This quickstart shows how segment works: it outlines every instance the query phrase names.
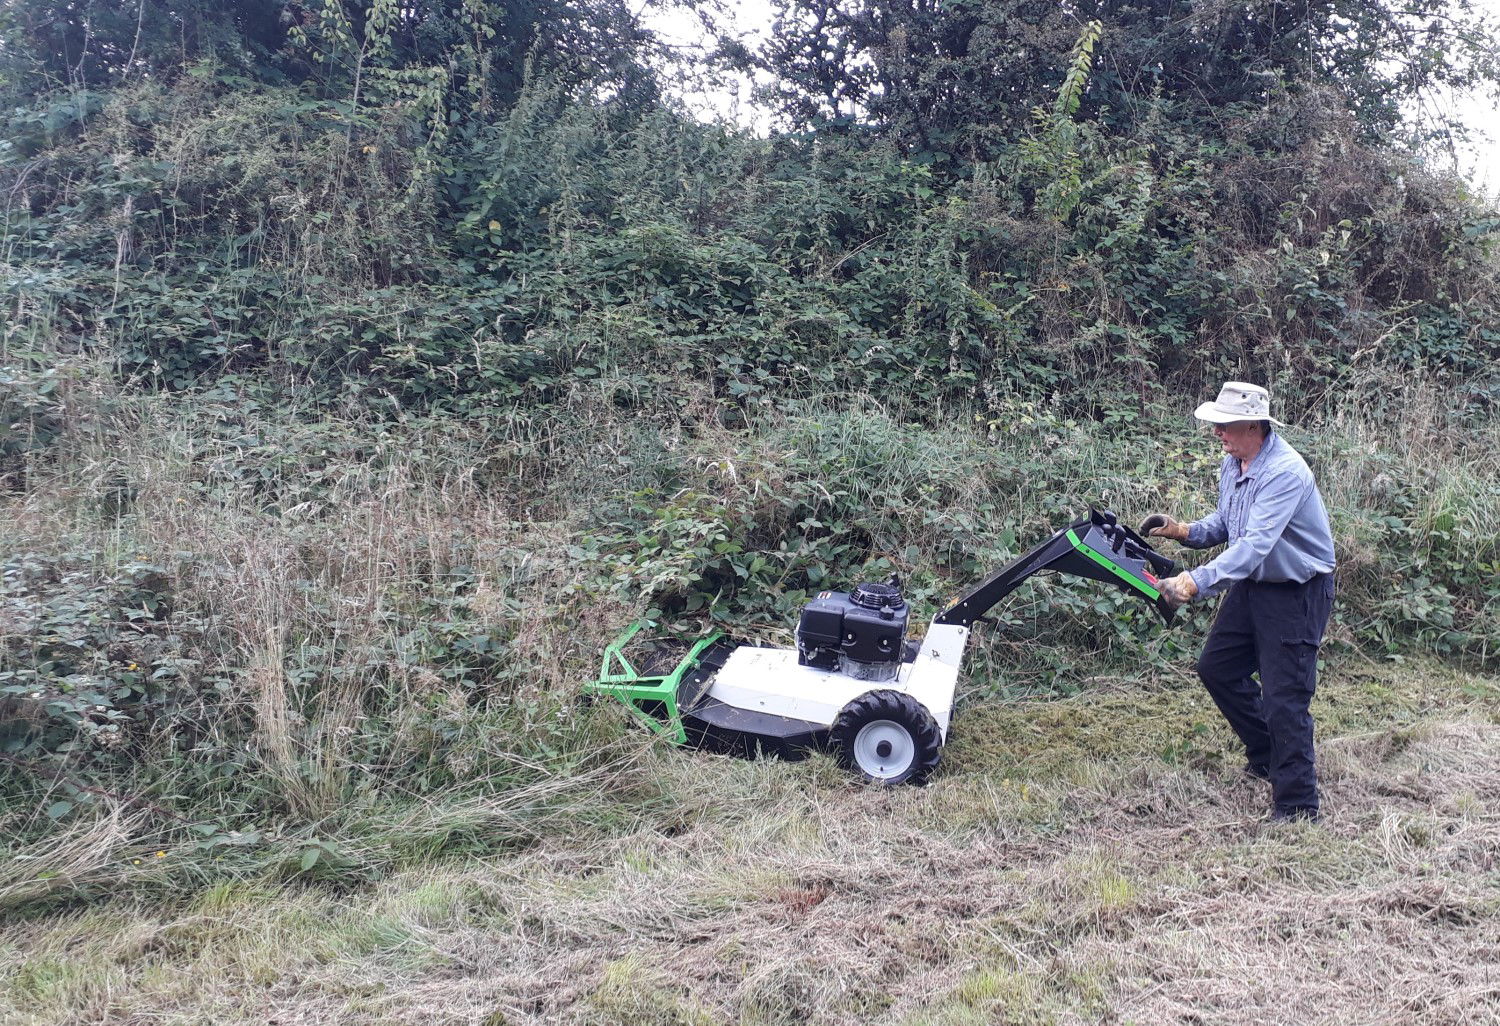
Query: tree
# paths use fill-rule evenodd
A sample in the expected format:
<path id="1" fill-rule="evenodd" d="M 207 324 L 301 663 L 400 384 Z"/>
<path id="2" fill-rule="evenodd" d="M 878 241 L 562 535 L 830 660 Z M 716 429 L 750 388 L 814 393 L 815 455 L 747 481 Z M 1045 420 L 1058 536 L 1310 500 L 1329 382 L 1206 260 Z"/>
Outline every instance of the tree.
<path id="1" fill-rule="evenodd" d="M 99 89 L 132 78 L 168 78 L 186 63 L 213 56 L 228 68 L 251 74 L 265 74 L 286 37 L 281 0 L 242 0 L 227 4 L 213 0 L 84 0 L 72 3 L 41 0 L 5 0 L 0 8 L 5 44 L 0 50 L 7 85 L 32 96 L 58 88 Z"/>
<path id="2" fill-rule="evenodd" d="M 438 69 L 454 90 L 465 92 L 483 109 L 500 110 L 518 95 L 529 67 L 572 89 L 648 102 L 657 96 L 655 75 L 649 69 L 656 42 L 624 0 L 287 0 L 75 0 L 0 0 L 0 25 L 6 44 L 0 48 L 0 82 L 20 97 L 43 95 L 56 89 L 106 89 L 136 79 L 171 80 L 193 63 L 212 59 L 222 73 L 267 81 L 305 82 L 336 94 L 347 94 L 367 70 L 374 43 L 387 70 Z"/>
<path id="3" fill-rule="evenodd" d="M 1057 4 L 1040 0 L 1007 0 L 1003 2 L 912 0 L 891 3 L 865 0 L 778 0 L 778 15 L 772 40 L 758 57 L 759 66 L 776 75 L 775 101 L 793 128 L 842 126 L 857 122 L 894 139 L 922 158 L 945 161 L 956 155 L 984 157 L 995 143 L 1023 131 L 1031 108 L 1053 92 L 1079 28 Z"/>
<path id="4" fill-rule="evenodd" d="M 1204 134 L 1216 134 L 1225 108 L 1263 103 L 1280 91 L 1332 86 L 1371 137 L 1391 131 L 1401 122 L 1404 104 L 1438 86 L 1495 83 L 1500 74 L 1493 37 L 1469 0 L 1288 0 L 1083 0 L 1073 5 L 1016 0 L 778 0 L 775 38 L 749 61 L 775 75 L 774 100 L 793 128 L 845 129 L 855 122 L 898 142 L 909 153 L 944 159 L 954 152 L 982 158 L 1026 130 L 1030 109 L 1048 103 L 1062 81 L 1070 50 L 1084 23 L 1098 19 L 1103 26 L 1100 56 L 1084 100 L 1084 114 L 1125 126 L 1141 118 L 1150 102 L 1165 101 Z"/>

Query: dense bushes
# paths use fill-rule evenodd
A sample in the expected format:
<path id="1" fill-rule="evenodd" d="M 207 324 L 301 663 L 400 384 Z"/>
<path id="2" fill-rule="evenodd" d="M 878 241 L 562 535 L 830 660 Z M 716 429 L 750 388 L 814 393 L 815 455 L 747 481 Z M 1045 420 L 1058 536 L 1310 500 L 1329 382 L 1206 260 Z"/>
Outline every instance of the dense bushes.
<path id="1" fill-rule="evenodd" d="M 1161 88 L 1136 96 L 1126 121 L 1096 108 L 1089 92 L 1093 62 L 1127 40 L 1090 28 L 1056 98 L 963 163 L 928 160 L 893 134 L 826 131 L 761 139 L 688 121 L 641 86 L 601 102 L 557 69 L 481 98 L 464 70 L 433 79 L 374 7 L 364 28 L 325 13 L 292 33 L 275 75 L 203 58 L 171 75 L 128 75 L 64 93 L 22 76 L 8 124 L 5 293 L 20 335 L 110 354 L 126 377 L 173 389 L 252 369 L 314 387 L 330 403 L 351 388 L 418 408 L 552 402 L 574 381 L 620 372 L 648 395 L 673 391 L 675 381 L 708 381 L 720 400 L 859 389 L 921 409 L 1003 405 L 1005 397 L 1048 398 L 1090 418 L 1138 416 L 1143 403 L 1236 373 L 1265 380 L 1298 408 L 1316 409 L 1322 394 L 1357 367 L 1446 375 L 1472 409 L 1488 408 L 1495 386 L 1494 213 L 1400 154 L 1372 143 L 1346 93 L 1315 81 L 1223 103 L 1212 115 Z M 355 65 L 297 63 L 323 32 L 334 51 L 365 34 Z M 456 70 L 477 62 L 472 40 L 453 50 Z M 437 18 L 415 6 L 401 18 Z M 596 84 L 619 72 L 605 61 Z"/>
<path id="2" fill-rule="evenodd" d="M 554 401 L 569 382 L 619 371 L 645 394 L 663 397 L 680 381 L 707 381 L 723 401 L 857 389 L 931 410 L 933 403 L 992 406 L 1013 395 L 1062 401 L 1083 416 L 1135 417 L 1144 403 L 1237 373 L 1265 380 L 1297 408 L 1315 409 L 1328 387 L 1366 365 L 1446 376 L 1474 409 L 1488 407 L 1495 387 L 1494 219 L 1448 185 L 1359 146 L 1335 120 L 1293 154 L 1273 155 L 1254 141 L 1214 148 L 1160 127 L 1150 141 L 1112 138 L 1097 126 L 1050 126 L 965 178 L 942 177 L 888 149 L 832 140 L 751 139 L 656 112 L 625 123 L 586 107 L 521 106 L 464 148 L 450 145 L 444 179 L 421 178 L 400 120 L 370 129 L 352 155 L 331 108 L 282 90 L 241 95 L 202 85 L 195 99 L 146 87 L 113 96 L 73 137 L 27 168 L 23 208 L 12 211 L 7 295 L 21 332 L 55 334 L 62 346 L 110 352 L 126 376 L 175 389 L 253 368 L 312 385 L 331 403 L 349 387 L 426 408 Z M 1290 119 L 1325 118 L 1329 112 L 1306 96 L 1284 99 Z M 1068 180 L 1055 179 L 1061 156 L 1072 162 Z"/>

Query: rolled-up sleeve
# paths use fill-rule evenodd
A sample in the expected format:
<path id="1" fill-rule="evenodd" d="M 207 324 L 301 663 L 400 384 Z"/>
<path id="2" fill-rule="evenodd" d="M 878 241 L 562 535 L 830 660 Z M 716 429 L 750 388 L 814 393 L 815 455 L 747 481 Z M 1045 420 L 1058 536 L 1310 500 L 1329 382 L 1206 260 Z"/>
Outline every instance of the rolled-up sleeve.
<path id="1" fill-rule="evenodd" d="M 1236 581 L 1246 578 L 1261 565 L 1314 485 L 1310 478 L 1305 480 L 1293 470 L 1269 476 L 1261 485 L 1247 510 L 1244 534 L 1209 563 L 1190 572 L 1198 588 L 1198 598 L 1207 598 L 1219 593 Z M 1214 518 L 1222 525 L 1222 520 L 1216 513 Z"/>

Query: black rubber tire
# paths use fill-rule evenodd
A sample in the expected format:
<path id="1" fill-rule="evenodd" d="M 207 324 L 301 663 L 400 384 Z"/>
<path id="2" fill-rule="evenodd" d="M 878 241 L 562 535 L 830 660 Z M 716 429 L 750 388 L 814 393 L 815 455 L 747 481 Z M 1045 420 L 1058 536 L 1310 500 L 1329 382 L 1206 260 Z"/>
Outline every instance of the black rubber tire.
<path id="1" fill-rule="evenodd" d="M 841 765 L 871 781 L 885 785 L 923 784 L 940 761 L 942 735 L 933 716 L 924 706 L 906 694 L 890 690 L 876 690 L 864 694 L 849 702 L 839 713 L 830 730 L 829 745 Z M 859 766 L 855 751 L 855 741 L 862 729 L 879 721 L 889 721 L 904 729 L 912 741 L 913 757 L 910 766 L 896 776 L 884 777 L 872 775 Z"/>

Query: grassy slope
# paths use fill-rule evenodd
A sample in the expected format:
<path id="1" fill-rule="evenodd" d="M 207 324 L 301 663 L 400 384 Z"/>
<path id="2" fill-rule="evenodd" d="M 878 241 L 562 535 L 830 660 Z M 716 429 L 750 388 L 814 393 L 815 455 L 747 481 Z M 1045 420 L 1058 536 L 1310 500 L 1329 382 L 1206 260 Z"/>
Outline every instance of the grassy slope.
<path id="1" fill-rule="evenodd" d="M 961 715 L 946 770 L 929 788 L 884 792 L 856 785 L 821 757 L 799 764 L 751 763 L 663 749 L 621 772 L 658 776 L 666 796 L 604 834 L 556 835 L 522 855 L 416 865 L 374 886 L 345 893 L 241 883 L 215 886 L 174 908 L 124 899 L 7 927 L 0 948 L 5 1022 L 345 1022 L 628 1023 L 1487 1022 L 1500 998 L 1500 882 L 1493 859 L 1500 846 L 1500 682 L 1431 666 L 1374 666 L 1349 657 L 1326 670 L 1318 704 L 1328 821 L 1321 827 L 1263 825 L 1265 786 L 1241 777 L 1207 699 L 1189 680 L 1104 680 L 1072 699 L 972 703 Z"/>
<path id="2" fill-rule="evenodd" d="M 30 457 L 0 463 L 0 540 L 42 582 L 0 597 L 0 641 L 20 664 L 98 612 L 91 592 L 137 562 L 160 568 L 174 612 L 80 661 L 102 678 L 160 668 L 206 711 L 81 732 L 65 762 L 117 793 L 50 821 L 64 778 L 0 764 L 0 1022 L 929 1022 L 1486 1021 L 1496 957 L 1496 684 L 1437 666 L 1374 666 L 1352 652 L 1446 649 L 1488 666 L 1500 644 L 1488 586 L 1453 584 L 1449 558 L 1485 580 L 1500 564 L 1496 428 L 1441 423 L 1447 392 L 1360 362 L 1389 343 L 1428 352 L 1405 308 L 1375 313 L 1355 288 L 1348 355 L 1318 424 L 1294 436 L 1315 462 L 1339 531 L 1342 601 L 1319 711 L 1330 817 L 1325 828 L 1264 829 L 1264 787 L 1239 777 L 1224 729 L 1186 670 L 1207 618 L 1202 611 L 1165 633 L 1123 597 L 1039 583 L 1007 606 L 1008 634 L 975 652 L 957 737 L 933 787 L 887 793 L 858 786 L 826 762 L 748 764 L 646 747 L 618 716 L 573 716 L 572 700 L 604 641 L 642 610 L 645 589 L 700 600 L 734 584 L 733 625 L 781 643 L 803 589 L 864 564 L 903 571 L 920 610 L 1093 500 L 1138 512 L 1202 510 L 1217 457 L 1182 424 L 1190 396 L 1113 430 L 1000 392 L 911 424 L 889 384 L 945 363 L 977 315 L 962 249 L 956 211 L 970 210 L 1061 284 L 1004 298 L 1007 360 L 1034 308 L 1081 372 L 1109 374 L 1150 352 L 1130 318 L 1124 351 L 1091 330 L 1125 316 L 1096 262 L 1067 263 L 1007 207 L 1022 194 L 987 186 L 971 206 L 926 207 L 906 166 L 833 162 L 827 182 L 855 181 L 847 216 L 868 219 L 868 240 L 824 255 L 839 189 L 663 122 L 616 140 L 591 110 L 550 130 L 517 107 L 494 176 L 518 222 L 533 215 L 538 272 L 493 322 L 445 310 L 443 288 L 368 288 L 436 251 L 399 133 L 352 156 L 345 128 L 288 116 L 276 90 L 232 98 L 143 84 L 50 154 L 57 203 L 80 204 L 52 242 L 86 266 L 33 283 L 71 309 L 93 287 L 111 318 L 76 323 L 28 297 L 0 345 L 36 353 L 7 393 L 46 439 Z M 581 371 L 551 407 L 448 419 L 343 420 L 225 380 L 202 394 L 145 395 L 119 385 L 119 371 L 208 342 L 201 314 L 222 294 L 243 323 L 215 333 L 293 373 L 302 360 L 383 351 L 397 381 L 436 360 L 438 395 L 473 362 L 509 386 L 535 360 Z M 1223 328 L 1255 334 L 1254 361 L 1230 373 L 1284 380 L 1296 354 L 1338 362 L 1303 339 L 1312 311 L 1367 275 L 1364 227 L 1333 246 L 1333 213 L 1283 228 L 1228 265 L 1241 296 L 1330 287 L 1259 338 L 1260 309 Z M 864 348 L 842 311 L 869 296 L 900 344 L 840 357 L 873 392 L 780 411 L 769 392 L 734 409 L 722 387 L 758 389 L 755 354 Z M 660 327 L 740 322 L 740 266 L 759 297 L 740 381 L 693 383 Z M 1392 251 L 1431 271 L 1424 191 L 1371 165 L 1351 172 Z M 192 246 L 252 223 L 250 263 L 190 269 Z M 1143 193 L 1133 172 L 1122 186 L 1176 220 L 1201 199 L 1174 171 Z M 134 204 L 157 175 L 184 217 L 159 226 Z M 707 572 L 723 543 L 767 561 L 739 582 Z M 122 290 L 127 243 L 166 262 Z M 471 676 L 454 644 L 473 634 L 498 646 Z M 41 691 L 5 698 L 0 715 L 46 719 Z M 1483 307 L 1488 280 L 1452 271 L 1452 290 Z M 1345 200 L 1311 185 L 1298 206 L 1337 211 Z M 1189 365 L 1234 346 L 1207 328 Z M 195 826 L 257 841 L 204 848 Z M 606 209 L 634 227 L 617 239 L 591 221 Z"/>
<path id="3" fill-rule="evenodd" d="M 1008 605 L 1006 637 L 977 645 L 946 769 L 930 788 L 885 793 L 858 786 L 826 760 L 759 765 L 653 748 L 610 712 L 570 720 L 572 699 L 606 638 L 637 613 L 642 579 L 692 576 L 705 558 L 691 549 L 624 564 L 638 546 L 723 529 L 754 543 L 789 532 L 787 502 L 813 491 L 926 590 L 925 604 L 1000 554 L 989 547 L 1005 528 L 1030 539 L 1084 496 L 1125 502 L 1121 511 L 1200 508 L 1215 459 L 1205 441 L 1170 423 L 1108 434 L 1041 414 L 998 434 L 913 427 L 877 411 L 767 416 L 750 430 L 605 413 L 581 396 L 578 415 L 512 433 L 436 423 L 405 430 L 258 414 L 244 403 L 106 394 L 81 385 L 61 399 L 67 431 L 0 511 L 0 534 L 43 559 L 81 559 L 89 577 L 142 557 L 168 567 L 177 611 L 157 645 L 231 681 L 222 717 L 188 754 L 159 732 L 134 735 L 141 770 L 118 783 L 193 819 L 261 830 L 257 847 L 194 850 L 192 833 L 122 802 L 39 833 L 35 778 L 11 777 L 20 799 L 0 807 L 0 1022 L 1195 1022 L 1484 1022 L 1497 998 L 1500 801 L 1500 685 L 1435 664 L 1371 663 L 1355 652 L 1384 626 L 1440 639 L 1442 624 L 1393 619 L 1408 557 L 1440 522 L 1467 533 L 1471 563 L 1494 557 L 1490 504 L 1500 476 L 1487 435 L 1438 451 L 1439 432 L 1356 421 L 1305 432 L 1340 532 L 1344 597 L 1318 707 L 1329 818 L 1324 828 L 1264 828 L 1265 788 L 1240 777 L 1226 732 L 1188 671 L 1206 619 L 1192 616 L 1169 631 L 1120 619 L 1126 603 L 1094 590 L 1041 585 Z M 460 562 L 472 568 L 467 613 L 505 642 L 507 655 L 479 695 L 404 661 L 390 609 L 435 596 Z M 354 639 L 320 692 L 294 683 L 335 636 Z M 316 838 L 336 845 L 343 863 L 308 874 L 299 861 Z M 452 769 L 428 781 L 368 768 L 381 762 Z M 203 775 L 240 750 L 249 766 L 227 786 Z M 1387 533 L 1393 481 L 1421 484 Z M 1486 638 L 1493 617 L 1474 599 L 1463 619 Z M 599 532 L 619 536 L 604 558 L 584 558 Z M 645 488 L 645 513 L 621 499 Z M 25 616 L 3 630 L 26 642 Z M 129 488 L 124 513 L 104 500 Z"/>

